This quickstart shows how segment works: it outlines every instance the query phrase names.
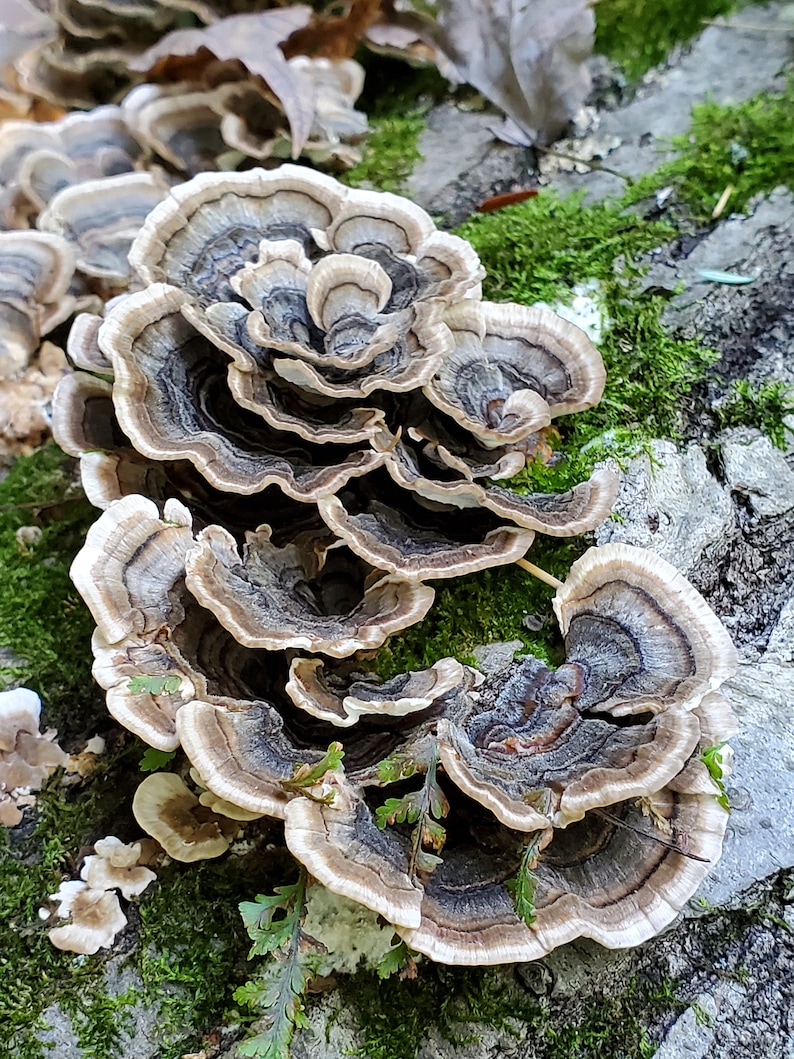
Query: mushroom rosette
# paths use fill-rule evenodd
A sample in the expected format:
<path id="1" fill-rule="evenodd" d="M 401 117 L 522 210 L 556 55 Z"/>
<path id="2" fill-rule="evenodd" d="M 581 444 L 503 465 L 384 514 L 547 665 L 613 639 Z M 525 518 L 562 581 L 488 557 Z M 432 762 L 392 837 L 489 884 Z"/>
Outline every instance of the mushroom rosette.
<path id="1" fill-rule="evenodd" d="M 149 215 L 129 254 L 141 289 L 112 302 L 103 321 L 80 316 L 69 349 L 81 370 L 63 384 L 55 403 L 55 437 L 81 461 L 85 491 L 104 511 L 75 562 L 72 576 L 96 619 L 95 671 L 115 718 L 161 751 L 183 747 L 211 799 L 284 820 L 288 847 L 330 889 L 362 901 L 395 923 L 414 947 L 448 963 L 528 959 L 580 933 L 613 945 L 633 944 L 668 921 L 716 857 L 724 818 L 696 764 L 703 737 L 698 711 L 711 709 L 710 733 L 725 727 L 708 699 L 734 665 L 730 640 L 698 594 L 666 564 L 629 548 L 603 548 L 580 559 L 555 599 L 568 657 L 556 671 L 529 657 L 508 678 L 490 682 L 452 658 L 384 682 L 368 666 L 365 654 L 424 616 L 435 594 L 428 583 L 520 560 L 538 533 L 566 537 L 595 527 L 610 511 L 617 479 L 605 469 L 563 494 L 517 495 L 502 481 L 548 450 L 543 431 L 553 417 L 597 404 L 605 381 L 601 357 L 583 333 L 546 310 L 481 302 L 479 261 L 467 242 L 437 230 L 425 212 L 402 198 L 346 188 L 307 169 L 287 166 L 271 171 L 202 175 L 172 190 Z M 507 884 L 517 871 L 537 871 L 538 929 L 518 915 Z M 609 864 L 635 842 L 638 877 L 614 879 Z M 325 748 L 342 741 L 345 769 L 327 770 Z M 637 837 L 634 817 L 647 809 L 651 834 Z M 597 886 L 591 895 L 582 884 L 592 857 Z"/>

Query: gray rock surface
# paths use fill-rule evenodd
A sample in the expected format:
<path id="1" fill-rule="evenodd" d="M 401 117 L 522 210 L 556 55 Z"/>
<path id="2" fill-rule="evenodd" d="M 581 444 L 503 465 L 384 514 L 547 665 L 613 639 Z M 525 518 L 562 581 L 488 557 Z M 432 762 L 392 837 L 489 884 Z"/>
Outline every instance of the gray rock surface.
<path id="1" fill-rule="evenodd" d="M 443 103 L 430 113 L 426 126 L 420 135 L 418 149 L 423 156 L 407 183 L 407 194 L 432 214 L 442 216 L 448 225 L 460 224 L 481 202 L 492 196 L 527 184 L 530 174 L 530 155 L 527 150 L 506 145 L 495 140 L 490 128 L 500 121 L 495 114 L 464 110 L 452 103 Z"/>
<path id="2" fill-rule="evenodd" d="M 761 517 L 770 517 L 783 514 L 794 508 L 794 472 L 781 451 L 774 446 L 767 436 L 756 430 L 739 429 L 721 433 L 718 439 L 726 480 L 733 490 L 748 497 L 752 509 Z"/>
<path id="3" fill-rule="evenodd" d="M 495 643 L 475 648 L 473 654 L 476 660 L 478 669 L 486 676 L 494 675 L 507 668 L 515 656 L 524 646 L 521 640 Z"/>
<path id="4" fill-rule="evenodd" d="M 708 26 L 671 69 L 651 72 L 637 98 L 626 106 L 603 114 L 597 132 L 599 139 L 620 138 L 621 146 L 608 154 L 605 163 L 612 169 L 634 178 L 654 170 L 672 154 L 669 141 L 687 128 L 692 106 L 709 98 L 719 103 L 738 103 L 762 91 L 780 89 L 784 81 L 783 70 L 790 57 L 790 14 L 785 4 L 746 7 L 723 20 L 723 24 Z M 553 183 L 562 193 L 583 188 L 589 201 L 622 193 L 625 185 L 620 178 L 604 171 L 584 174 L 560 173 Z M 755 26 L 752 31 L 740 27 Z"/>
<path id="5" fill-rule="evenodd" d="M 717 983 L 713 991 L 700 994 L 695 1001 L 673 1024 L 656 1054 L 655 1059 L 705 1059 L 714 1041 L 719 1025 L 730 1021 L 732 1016 L 740 1009 L 747 995 L 746 989 L 739 983 L 727 981 Z"/>
<path id="6" fill-rule="evenodd" d="M 733 534 L 734 512 L 728 491 L 708 470 L 704 448 L 693 443 L 681 450 L 672 441 L 658 440 L 653 443 L 651 452 L 634 459 L 624 473 L 620 490 L 614 509 L 616 519 L 608 519 L 596 532 L 596 544 L 622 542 L 653 550 L 686 575 L 704 562 L 712 562 L 724 553 Z"/>
<path id="7" fill-rule="evenodd" d="M 740 731 L 730 740 L 735 752 L 733 771 L 726 784 L 732 811 L 721 859 L 692 902 L 695 909 L 701 899 L 711 906 L 739 907 L 743 900 L 743 892 L 751 885 L 794 865 L 794 725 L 790 722 L 794 712 L 794 665 L 765 659 L 756 663 L 741 663 L 737 675 L 723 688 L 738 717 Z"/>

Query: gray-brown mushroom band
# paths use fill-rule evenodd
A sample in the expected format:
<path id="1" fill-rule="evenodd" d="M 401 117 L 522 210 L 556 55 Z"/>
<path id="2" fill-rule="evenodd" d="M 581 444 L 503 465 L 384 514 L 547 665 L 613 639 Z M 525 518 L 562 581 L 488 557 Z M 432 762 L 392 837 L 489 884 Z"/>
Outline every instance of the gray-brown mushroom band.
<path id="1" fill-rule="evenodd" d="M 561 494 L 513 493 L 508 480 L 530 461 L 548 459 L 550 423 L 599 402 L 605 378 L 601 357 L 585 334 L 547 309 L 482 302 L 480 261 L 467 242 L 437 230 L 423 210 L 397 196 L 350 189 L 312 170 L 287 165 L 266 172 L 206 173 L 170 190 L 147 216 L 129 254 L 138 290 L 112 301 L 104 317 L 78 316 L 69 345 L 78 370 L 61 384 L 54 406 L 56 439 L 80 461 L 85 493 L 103 511 L 74 563 L 73 578 L 96 620 L 94 672 L 114 718 L 159 750 L 185 749 L 202 795 L 147 779 L 135 802 L 138 821 L 156 838 L 163 814 L 188 819 L 197 805 L 240 820 L 266 814 L 283 820 L 287 846 L 316 880 L 382 914 L 414 949 L 444 963 L 487 964 L 533 959 L 581 935 L 615 948 L 639 944 L 669 923 L 718 858 L 727 818 L 702 752 L 732 734 L 733 713 L 717 691 L 737 664 L 730 638 L 700 596 L 668 563 L 622 544 L 589 550 L 572 567 L 553 602 L 566 651 L 557 670 L 527 655 L 505 676 L 487 678 L 454 658 L 383 681 L 366 661 L 391 635 L 422 620 L 434 603 L 434 581 L 523 560 L 537 533 L 566 537 L 593 529 L 610 513 L 618 479 L 606 469 Z M 18 262 L 19 289 L 41 289 L 39 318 L 18 321 L 19 334 L 46 321 L 45 270 L 59 288 L 60 236 L 47 234 Z M 188 841 L 169 836 L 168 854 L 179 859 L 222 855 L 229 846 L 223 826 L 206 827 Z M 339 743 L 343 764 L 325 768 L 327 747 Z M 313 768 L 310 785 L 293 783 L 297 769 Z"/>

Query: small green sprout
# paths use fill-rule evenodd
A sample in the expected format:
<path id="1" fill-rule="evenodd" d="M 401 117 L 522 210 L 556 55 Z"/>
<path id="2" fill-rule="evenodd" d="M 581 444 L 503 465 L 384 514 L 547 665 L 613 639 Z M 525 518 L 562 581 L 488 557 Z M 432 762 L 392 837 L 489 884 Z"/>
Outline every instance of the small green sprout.
<path id="1" fill-rule="evenodd" d="M 536 832 L 530 837 L 525 846 L 516 876 L 507 881 L 506 885 L 509 891 L 513 894 L 516 914 L 530 927 L 536 921 L 534 902 L 537 885 L 537 878 L 532 871 L 537 865 L 540 844 L 545 832 L 541 830 Z"/>
<path id="2" fill-rule="evenodd" d="M 149 675 L 131 677 L 128 683 L 128 691 L 132 694 L 171 695 L 176 693 L 181 685 L 181 678 L 176 675 L 161 677 Z"/>
<path id="3" fill-rule="evenodd" d="M 324 757 L 313 765 L 306 763 L 295 765 L 292 778 L 281 782 L 281 786 L 290 793 L 300 794 L 313 800 L 326 804 L 332 804 L 334 797 L 333 791 L 321 797 L 312 793 L 311 788 L 320 783 L 329 771 L 335 771 L 341 768 L 344 751 L 341 743 L 335 741 L 329 745 Z"/>
<path id="4" fill-rule="evenodd" d="M 376 824 L 381 830 L 393 824 L 406 823 L 413 824 L 411 854 L 409 865 L 409 875 L 413 876 L 416 871 L 432 872 L 442 861 L 437 854 L 443 847 L 446 840 L 446 829 L 438 822 L 449 813 L 449 803 L 437 780 L 438 748 L 435 739 L 428 739 L 423 747 L 418 748 L 412 761 L 396 755 L 379 763 L 378 772 L 382 779 L 401 779 L 418 773 L 424 776 L 422 787 L 399 798 L 388 798 L 383 805 L 376 808 Z M 425 846 L 435 851 L 429 853 Z"/>
<path id="5" fill-rule="evenodd" d="M 139 763 L 139 768 L 141 772 L 153 772 L 163 768 L 171 762 L 177 751 L 163 751 L 155 748 L 149 747 L 144 753 Z"/>
<path id="6" fill-rule="evenodd" d="M 414 959 L 415 954 L 404 941 L 400 941 L 387 951 L 376 967 L 377 976 L 381 979 L 386 979 L 398 973 L 402 979 L 415 977 L 416 971 Z"/>
<path id="7" fill-rule="evenodd" d="M 712 780 L 718 788 L 717 803 L 727 811 L 731 811 L 726 789 L 723 780 L 724 773 L 722 749 L 727 745 L 724 741 L 716 745 L 703 749 L 700 759 L 706 767 Z"/>

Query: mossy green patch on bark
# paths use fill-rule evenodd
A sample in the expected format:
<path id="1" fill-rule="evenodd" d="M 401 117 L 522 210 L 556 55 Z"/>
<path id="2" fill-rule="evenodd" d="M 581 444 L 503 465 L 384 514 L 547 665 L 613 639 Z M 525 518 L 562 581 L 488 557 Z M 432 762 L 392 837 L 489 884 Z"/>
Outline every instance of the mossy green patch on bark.
<path id="1" fill-rule="evenodd" d="M 373 1059 L 415 1059 L 431 1031 L 457 1046 L 477 1040 L 484 1029 L 496 1030 L 501 1037 L 532 1041 L 531 1055 L 537 1059 L 641 1059 L 652 1056 L 656 1048 L 648 1033 L 655 1018 L 684 1007 L 677 997 L 673 982 L 656 984 L 643 977 L 630 980 L 621 996 L 596 996 L 584 1003 L 532 998 L 508 970 L 445 967 L 422 961 L 415 979 L 380 981 L 363 972 L 348 981 L 342 994 L 356 1015 L 364 1042 L 357 1054 Z"/>
<path id="2" fill-rule="evenodd" d="M 156 1013 L 160 1059 L 174 1059 L 200 1048 L 201 1035 L 234 1013 L 233 989 L 245 980 L 248 941 L 236 906 L 258 889 L 277 885 L 292 868 L 288 853 L 274 849 L 195 864 L 172 863 L 157 870 L 157 880 L 133 903 L 122 902 L 130 925 L 113 947 L 119 973 L 126 971 L 123 991 L 111 988 L 106 975 L 107 952 L 82 957 L 53 948 L 47 930 L 63 921 L 42 922 L 37 913 L 64 880 L 78 878 L 79 858 L 98 839 L 112 833 L 129 842 L 141 837 L 130 810 L 132 794 L 140 778 L 137 768 L 142 743 L 126 737 L 117 748 L 99 758 L 99 769 L 84 788 L 63 787 L 57 774 L 37 798 L 38 821 L 33 831 L 24 823 L 9 833 L 0 828 L 0 920 L 6 927 L 0 958 L 0 1020 L 5 1028 L 10 1058 L 43 1059 L 47 1047 L 41 1036 L 47 1025 L 46 1010 L 55 1004 L 68 1018 L 83 1059 L 119 1059 L 124 1053 L 125 1028 L 131 1029 L 143 1009 Z M 264 846 L 272 823 L 264 821 L 260 844 Z"/>
<path id="3" fill-rule="evenodd" d="M 780 185 L 791 185 L 794 168 L 794 138 L 791 126 L 791 116 L 794 105 L 794 78 L 790 78 L 783 92 L 761 93 L 740 104 L 722 105 L 710 100 L 693 108 L 691 124 L 687 134 L 672 139 L 671 146 L 680 153 L 676 157 L 651 174 L 640 179 L 624 198 L 627 203 L 635 202 L 666 186 L 674 187 L 678 200 L 688 207 L 697 221 L 707 223 L 726 187 L 733 187 L 722 215 L 744 210 L 751 197 Z"/>
<path id="4" fill-rule="evenodd" d="M 15 658 L 0 666 L 0 684 L 23 684 L 36 690 L 43 698 L 46 724 L 81 732 L 104 713 L 99 693 L 95 691 L 91 676 L 90 640 L 94 623 L 69 578 L 69 567 L 97 513 L 86 501 L 74 477 L 74 463 L 52 443 L 32 455 L 17 459 L 0 485 L 0 646 L 9 649 Z M 16 534 L 24 527 L 34 527 L 39 538 Z"/>
<path id="5" fill-rule="evenodd" d="M 675 44 L 686 43 L 702 31 L 706 20 L 730 13 L 742 5 L 739 0 L 640 0 L 600 0 L 596 9 L 596 50 L 620 65 L 629 82 L 638 81 L 646 71 L 664 61 Z"/>
<path id="6" fill-rule="evenodd" d="M 475 647 L 501 641 L 522 641 L 523 649 L 552 664 L 561 663 L 563 655 L 561 638 L 550 606 L 555 590 L 512 564 L 486 570 L 453 580 L 433 582 L 437 597 L 428 615 L 423 621 L 390 639 L 377 655 L 374 668 L 385 678 L 411 670 L 426 668 L 443 657 L 452 656 L 464 662 L 475 663 L 472 654 Z M 533 546 L 530 557 L 534 563 L 560 579 L 565 577 L 571 564 L 580 556 L 586 545 L 580 538 L 562 541 L 539 537 Z"/>
<path id="7" fill-rule="evenodd" d="M 41 1059 L 47 1052 L 39 1034 L 47 1028 L 45 1011 L 56 1003 L 71 1019 L 73 1032 L 89 1059 L 114 1059 L 118 1054 L 118 1034 L 109 1028 L 121 1026 L 119 1011 L 132 1003 L 132 997 L 109 997 L 103 985 L 104 956 L 78 956 L 55 949 L 47 937 L 48 930 L 59 922 L 42 923 L 37 912 L 66 878 L 74 877 L 75 858 L 81 846 L 102 833 L 103 812 L 99 809 L 93 791 L 74 794 L 60 789 L 57 776 L 37 798 L 39 820 L 34 832 L 25 834 L 24 825 L 9 834 L 0 828 L 0 920 L 6 927 L 0 952 L 0 1019 L 9 1051 L 5 1054 L 16 1059 Z"/>
<path id="8" fill-rule="evenodd" d="M 382 191 L 400 192 L 421 156 L 418 147 L 419 137 L 426 124 L 426 116 L 431 106 L 449 92 L 449 86 L 434 68 L 408 69 L 404 63 L 379 57 L 376 63 L 371 55 L 366 63 L 367 75 L 364 92 L 357 105 L 368 114 L 370 131 L 364 143 L 362 161 L 340 178 L 352 187 L 367 187 Z"/>
<path id="9" fill-rule="evenodd" d="M 371 130 L 367 138 L 362 161 L 346 173 L 343 181 L 353 187 L 370 187 L 382 191 L 399 192 L 421 156 L 418 147 L 419 136 L 425 125 L 427 107 L 420 106 L 409 109 L 407 113 L 400 115 L 394 114 L 370 118 Z"/>
<path id="10" fill-rule="evenodd" d="M 349 980 L 343 988 L 343 997 L 353 1010 L 363 1037 L 363 1046 L 355 1053 L 370 1059 L 415 1059 L 424 1040 L 433 1029 L 446 1040 L 459 1045 L 475 1039 L 477 1027 L 501 1030 L 507 1036 L 518 1036 L 517 1024 L 541 1025 L 544 1013 L 537 1004 L 514 989 L 506 989 L 504 977 L 493 971 L 480 968 L 455 968 L 423 961 L 415 978 L 403 980 L 392 978 L 385 983 L 369 973 L 362 972 Z"/>
<path id="11" fill-rule="evenodd" d="M 778 381 L 755 385 L 746 378 L 734 381 L 727 399 L 715 409 L 718 422 L 723 427 L 747 426 L 761 429 L 777 447 L 784 451 L 794 431 L 784 421 L 785 417 L 794 416 L 794 390 L 785 383 Z"/>
<path id="12" fill-rule="evenodd" d="M 248 947 L 248 941 L 237 908 L 239 901 L 249 895 L 260 883 L 248 876 L 240 858 L 189 864 L 173 864 L 159 871 L 157 883 L 140 901 L 140 933 L 134 963 L 143 981 L 145 1002 L 158 1005 L 159 1059 L 178 1059 L 184 1053 L 199 1050 L 201 1034 L 221 1022 L 233 1006 L 232 993 L 245 979 L 244 963 Z"/>

